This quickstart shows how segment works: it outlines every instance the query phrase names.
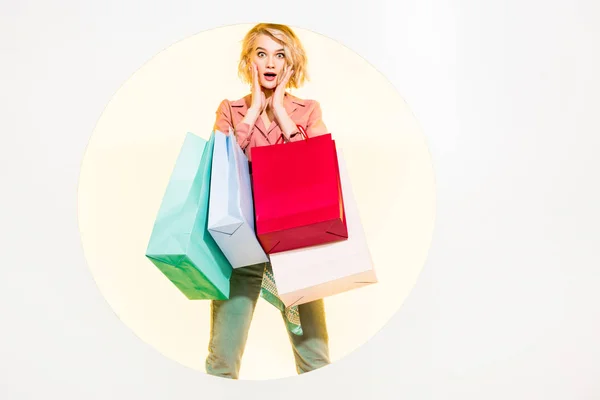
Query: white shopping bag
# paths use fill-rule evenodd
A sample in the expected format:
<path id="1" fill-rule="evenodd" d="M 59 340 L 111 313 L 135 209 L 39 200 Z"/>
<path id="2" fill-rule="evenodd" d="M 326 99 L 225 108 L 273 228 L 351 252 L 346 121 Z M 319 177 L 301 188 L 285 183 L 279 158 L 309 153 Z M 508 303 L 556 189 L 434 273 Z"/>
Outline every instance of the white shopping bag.
<path id="1" fill-rule="evenodd" d="M 270 255 L 271 263 L 278 293 L 286 307 L 306 303 L 378 282 L 360 218 L 358 208 L 352 190 L 350 178 L 340 150 L 338 148 L 338 159 L 348 232 L 348 240 L 278 253 Z"/>
<path id="2" fill-rule="evenodd" d="M 208 231 L 234 269 L 269 261 L 257 238 L 254 229 L 254 216 L 252 192 L 247 158 L 239 146 L 231 129 L 228 136 L 218 130 L 214 132 L 215 138 L 212 166 L 209 204 Z"/>

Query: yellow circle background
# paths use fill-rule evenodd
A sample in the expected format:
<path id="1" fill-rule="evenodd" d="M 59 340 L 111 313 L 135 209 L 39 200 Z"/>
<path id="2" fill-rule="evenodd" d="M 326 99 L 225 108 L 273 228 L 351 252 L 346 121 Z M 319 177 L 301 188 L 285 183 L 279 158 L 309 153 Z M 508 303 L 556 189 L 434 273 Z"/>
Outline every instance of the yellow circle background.
<path id="1" fill-rule="evenodd" d="M 218 103 L 225 98 L 237 99 L 249 93 L 249 87 L 238 81 L 237 66 L 243 36 L 252 25 L 242 24 L 205 31 L 174 44 L 154 57 L 128 79 L 110 101 L 99 120 L 88 145 L 82 164 L 78 192 L 78 209 L 81 237 L 86 258 L 98 287 L 119 318 L 140 338 L 166 356 L 184 365 L 204 372 L 210 326 L 209 301 L 188 301 L 144 255 L 156 214 L 185 135 L 189 131 L 207 139 L 211 132 Z M 372 337 L 397 311 L 411 290 L 425 261 L 433 233 L 435 210 L 435 186 L 433 169 L 425 138 L 409 109 L 392 84 L 360 56 L 331 39 L 304 29 L 293 27 L 307 51 L 311 81 L 291 93 L 302 98 L 313 98 L 320 102 L 325 123 L 345 157 L 379 283 L 325 299 L 332 362 L 347 355 Z M 280 312 L 259 297 L 242 362 L 239 379 L 270 379 L 296 375 L 292 352 Z"/>

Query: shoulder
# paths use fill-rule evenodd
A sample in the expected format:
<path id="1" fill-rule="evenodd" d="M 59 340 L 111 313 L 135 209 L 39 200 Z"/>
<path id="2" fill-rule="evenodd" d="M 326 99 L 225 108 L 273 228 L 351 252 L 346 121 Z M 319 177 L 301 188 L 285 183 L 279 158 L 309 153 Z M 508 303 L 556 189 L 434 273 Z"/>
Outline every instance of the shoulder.
<path id="1" fill-rule="evenodd" d="M 251 101 L 251 94 L 249 94 L 241 98 L 235 100 L 227 99 L 228 98 L 221 100 L 221 105 L 224 105 L 234 107 L 240 107 L 249 106 Z"/>
<path id="2" fill-rule="evenodd" d="M 293 95 L 289 93 L 286 93 L 286 96 L 290 98 L 289 99 L 291 102 L 304 108 L 306 112 L 311 112 L 316 109 L 316 110 L 320 110 L 320 104 L 317 100 L 313 99 L 304 99 Z"/>
<path id="3" fill-rule="evenodd" d="M 221 101 L 218 108 L 223 111 L 228 110 L 231 108 L 238 108 L 249 107 L 251 99 L 250 95 L 248 95 L 241 98 L 234 100 L 233 100 L 226 98 L 222 100 Z"/>

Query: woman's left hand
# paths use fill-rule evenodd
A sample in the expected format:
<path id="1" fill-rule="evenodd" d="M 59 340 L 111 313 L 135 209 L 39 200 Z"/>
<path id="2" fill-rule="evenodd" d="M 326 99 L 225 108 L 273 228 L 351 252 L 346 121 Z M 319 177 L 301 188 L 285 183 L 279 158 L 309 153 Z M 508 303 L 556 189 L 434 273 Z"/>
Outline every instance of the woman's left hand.
<path id="1" fill-rule="evenodd" d="M 281 114 L 284 110 L 284 99 L 286 87 L 294 71 L 290 68 L 285 72 L 284 76 L 280 82 L 276 87 L 271 100 L 272 109 L 276 116 Z"/>
<path id="2" fill-rule="evenodd" d="M 270 104 L 275 118 L 278 122 L 281 128 L 285 140 L 289 141 L 292 134 L 296 132 L 297 128 L 295 123 L 287 113 L 284 107 L 284 99 L 286 87 L 294 71 L 290 68 L 289 70 L 286 70 L 282 79 L 277 86 L 273 94 L 270 98 Z"/>

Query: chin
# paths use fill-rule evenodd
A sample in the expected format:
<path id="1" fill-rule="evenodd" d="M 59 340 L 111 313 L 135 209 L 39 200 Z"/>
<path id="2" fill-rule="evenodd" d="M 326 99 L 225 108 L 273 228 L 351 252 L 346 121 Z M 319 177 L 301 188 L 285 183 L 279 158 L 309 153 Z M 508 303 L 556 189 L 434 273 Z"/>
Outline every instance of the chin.
<path id="1" fill-rule="evenodd" d="M 262 87 L 266 89 L 273 89 L 277 86 L 277 82 L 274 81 L 270 82 L 266 81 L 261 84 Z"/>

